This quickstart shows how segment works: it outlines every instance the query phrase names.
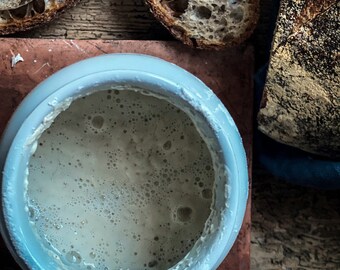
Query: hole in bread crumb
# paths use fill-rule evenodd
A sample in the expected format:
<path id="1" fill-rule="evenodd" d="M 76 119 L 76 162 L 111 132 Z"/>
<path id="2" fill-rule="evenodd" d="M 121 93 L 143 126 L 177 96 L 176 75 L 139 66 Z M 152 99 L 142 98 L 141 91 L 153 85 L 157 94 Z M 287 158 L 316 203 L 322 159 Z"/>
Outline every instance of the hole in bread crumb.
<path id="1" fill-rule="evenodd" d="M 2 20 L 6 21 L 10 19 L 11 17 L 8 11 L 1 12 L 0 10 L 0 22 Z"/>
<path id="2" fill-rule="evenodd" d="M 235 9 L 230 13 L 230 16 L 233 20 L 235 23 L 238 23 L 242 21 L 244 16 L 243 8 L 239 7 Z"/>
<path id="3" fill-rule="evenodd" d="M 235 38 L 232 34 L 229 33 L 225 35 L 223 39 L 223 42 L 229 42 Z"/>
<path id="4" fill-rule="evenodd" d="M 201 19 L 208 19 L 210 18 L 212 13 L 211 10 L 206 7 L 203 6 L 199 6 L 199 7 L 195 9 L 195 13 L 196 17 L 200 18 Z"/>
<path id="5" fill-rule="evenodd" d="M 179 16 L 183 14 L 186 10 L 188 7 L 188 0 L 167 0 L 163 2 L 175 13 L 172 15 L 177 16 Z"/>
<path id="6" fill-rule="evenodd" d="M 20 19 L 24 18 L 27 14 L 28 13 L 27 8 L 28 10 L 27 6 L 28 7 L 26 4 L 25 6 L 23 6 L 13 10 L 10 10 L 9 12 L 12 17 L 16 19 Z"/>
<path id="7" fill-rule="evenodd" d="M 195 47 L 199 46 L 198 45 L 197 42 L 195 38 L 190 38 L 191 43 L 192 41 L 192 46 Z"/>
<path id="8" fill-rule="evenodd" d="M 35 11 L 40 14 L 44 12 L 45 10 L 45 1 L 43 0 L 34 0 L 33 3 L 33 7 L 34 11 Z"/>

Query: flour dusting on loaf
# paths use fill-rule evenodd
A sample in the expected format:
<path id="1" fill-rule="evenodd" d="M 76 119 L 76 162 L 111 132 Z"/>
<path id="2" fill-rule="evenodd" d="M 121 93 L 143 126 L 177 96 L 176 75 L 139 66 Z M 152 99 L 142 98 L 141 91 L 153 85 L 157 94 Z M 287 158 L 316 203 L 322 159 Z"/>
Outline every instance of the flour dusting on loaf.
<path id="1" fill-rule="evenodd" d="M 258 115 L 259 130 L 274 139 L 282 143 L 297 147 L 305 151 L 329 157 L 340 157 L 340 110 L 339 47 L 340 39 L 339 26 L 339 1 L 333 0 L 320 1 L 296 0 L 283 0 L 281 4 L 266 83 L 260 111 Z"/>

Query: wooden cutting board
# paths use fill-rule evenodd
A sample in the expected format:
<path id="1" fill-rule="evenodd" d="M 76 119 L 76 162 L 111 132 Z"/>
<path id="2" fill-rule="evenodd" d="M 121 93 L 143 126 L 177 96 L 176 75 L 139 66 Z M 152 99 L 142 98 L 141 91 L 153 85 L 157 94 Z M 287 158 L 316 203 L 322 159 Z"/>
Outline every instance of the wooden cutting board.
<path id="1" fill-rule="evenodd" d="M 242 136 L 248 159 L 250 180 L 251 184 L 252 152 L 253 87 L 252 83 L 253 65 L 253 51 L 251 47 L 238 47 L 219 52 L 211 51 L 194 50 L 174 41 L 132 41 L 120 40 L 116 41 L 84 40 L 19 39 L 9 38 L 0 38 L 0 135 L 12 113 L 24 97 L 39 83 L 58 70 L 77 61 L 102 54 L 113 53 L 141 53 L 155 56 L 174 63 L 187 70 L 199 78 L 216 93 L 223 102 L 235 121 Z M 241 231 L 232 249 L 218 270 L 250 270 L 250 237 L 251 217 L 250 213 L 251 199 L 249 198 L 245 217 Z M 14 263 L 1 238 L 0 240 L 0 253 L 1 269 L 21 269 Z M 12 57 L 19 53 L 22 57 L 24 62 L 18 62 L 12 68 Z"/>

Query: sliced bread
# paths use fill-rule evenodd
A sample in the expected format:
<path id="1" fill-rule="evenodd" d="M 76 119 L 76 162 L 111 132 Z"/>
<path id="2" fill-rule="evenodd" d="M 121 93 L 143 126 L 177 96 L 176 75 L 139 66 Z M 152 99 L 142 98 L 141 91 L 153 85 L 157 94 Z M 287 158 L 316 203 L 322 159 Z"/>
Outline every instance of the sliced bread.
<path id="1" fill-rule="evenodd" d="M 40 24 L 47 22 L 51 20 L 62 11 L 69 7 L 73 6 L 73 5 L 80 0 L 0 0 L 0 35 L 10 34 L 15 32 L 27 30 Z"/>
<path id="2" fill-rule="evenodd" d="M 190 46 L 199 48 L 210 49 L 219 49 L 241 43 L 250 35 L 255 28 L 259 12 L 259 0 L 146 0 L 146 1 L 155 17 L 178 39 Z"/>
<path id="3" fill-rule="evenodd" d="M 5 10 L 18 8 L 23 5 L 27 4 L 28 3 L 33 1 L 31 0 L 0 0 L 0 10 Z"/>

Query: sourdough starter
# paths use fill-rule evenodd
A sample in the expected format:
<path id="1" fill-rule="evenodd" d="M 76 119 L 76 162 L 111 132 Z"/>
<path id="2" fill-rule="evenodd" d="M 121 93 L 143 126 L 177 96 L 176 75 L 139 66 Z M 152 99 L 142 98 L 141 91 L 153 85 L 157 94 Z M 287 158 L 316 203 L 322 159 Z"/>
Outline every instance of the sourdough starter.
<path id="1" fill-rule="evenodd" d="M 64 269 L 99 269 L 103 270 L 134 269 L 168 269 L 184 257 L 200 236 L 210 213 L 214 179 L 214 172 L 210 152 L 189 117 L 182 111 L 164 100 L 132 90 L 110 90 L 98 92 L 74 101 L 68 109 L 60 114 L 39 139 L 37 150 L 30 159 L 27 193 L 28 213 L 33 230 Z"/>

